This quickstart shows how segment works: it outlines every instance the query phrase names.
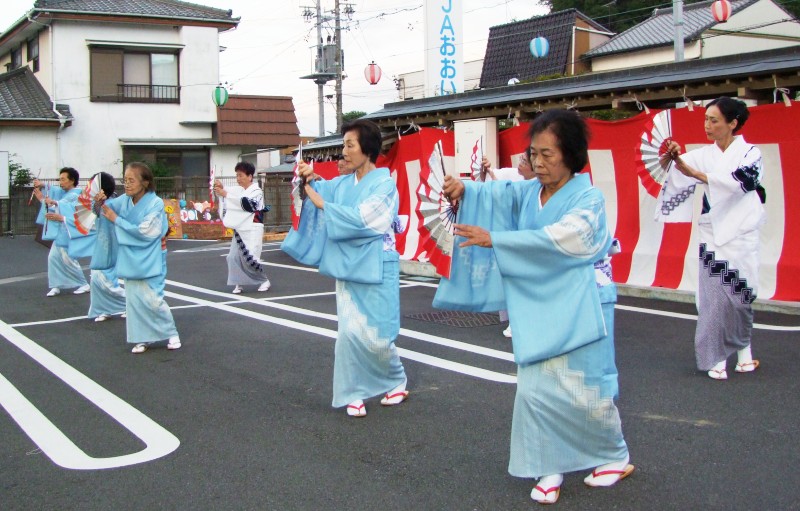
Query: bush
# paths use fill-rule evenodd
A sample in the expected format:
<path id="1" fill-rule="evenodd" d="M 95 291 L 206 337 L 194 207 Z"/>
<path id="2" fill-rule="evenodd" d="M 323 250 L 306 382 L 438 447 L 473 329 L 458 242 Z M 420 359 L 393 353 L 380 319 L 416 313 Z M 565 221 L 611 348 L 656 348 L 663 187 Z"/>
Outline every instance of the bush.
<path id="1" fill-rule="evenodd" d="M 32 172 L 21 164 L 9 158 L 9 170 L 10 182 L 12 187 L 25 187 L 31 185 L 34 179 Z"/>

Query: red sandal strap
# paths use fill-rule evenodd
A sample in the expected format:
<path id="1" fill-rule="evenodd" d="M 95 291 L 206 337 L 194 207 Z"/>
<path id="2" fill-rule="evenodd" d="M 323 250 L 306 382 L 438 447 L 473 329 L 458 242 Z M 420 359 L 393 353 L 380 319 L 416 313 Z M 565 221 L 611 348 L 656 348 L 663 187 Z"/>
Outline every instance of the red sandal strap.
<path id="1" fill-rule="evenodd" d="M 555 486 L 545 490 L 540 486 L 536 485 L 535 489 L 539 491 L 546 496 L 550 493 L 559 490 L 560 486 Z"/>
<path id="2" fill-rule="evenodd" d="M 599 477 L 607 475 L 623 475 L 625 472 L 625 470 L 605 470 L 600 472 L 596 472 L 596 469 L 592 474 L 593 477 Z"/>

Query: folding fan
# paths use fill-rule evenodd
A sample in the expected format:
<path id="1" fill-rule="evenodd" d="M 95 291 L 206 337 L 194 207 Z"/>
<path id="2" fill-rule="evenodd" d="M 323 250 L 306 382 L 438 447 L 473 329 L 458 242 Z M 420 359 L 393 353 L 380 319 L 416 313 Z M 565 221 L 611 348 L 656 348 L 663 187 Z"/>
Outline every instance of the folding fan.
<path id="1" fill-rule="evenodd" d="M 458 205 L 451 203 L 442 190 L 445 174 L 441 140 L 435 146 L 428 161 L 427 167 L 422 167 L 420 175 L 420 184 L 417 189 L 418 202 L 416 210 L 420 220 L 419 230 L 420 236 L 419 244 L 426 250 L 429 260 L 434 266 L 439 274 L 447 278 L 450 276 L 454 239 L 453 230 L 457 215 Z"/>
<path id="2" fill-rule="evenodd" d="M 652 116 L 652 123 L 647 123 L 645 130 L 641 136 L 641 142 L 637 150 L 636 168 L 643 186 L 652 196 L 657 197 L 667 176 L 673 162 L 667 151 L 667 145 L 671 140 L 671 119 L 669 110 L 664 110 Z"/>
<path id="3" fill-rule="evenodd" d="M 76 230 L 82 234 L 87 235 L 93 227 L 96 220 L 100 213 L 102 203 L 98 202 L 93 204 L 94 197 L 102 190 L 108 199 L 115 195 L 115 179 L 109 174 L 101 172 L 91 177 L 89 182 L 84 189 L 78 198 L 78 202 L 75 207 L 74 218 Z"/>
<path id="4" fill-rule="evenodd" d="M 305 190 L 306 180 L 304 177 L 300 177 L 298 173 L 299 165 L 303 160 L 302 157 L 302 143 L 299 147 L 293 172 L 294 177 L 292 177 L 290 198 L 291 198 L 292 227 L 296 230 L 298 229 L 303 202 L 306 196 Z M 313 169 L 313 160 L 310 164 Z"/>
<path id="5" fill-rule="evenodd" d="M 480 136 L 475 142 L 472 148 L 470 158 L 470 164 L 471 176 L 473 181 L 485 181 L 486 174 L 486 170 L 483 165 L 483 159 L 484 155 L 483 146 L 483 136 Z"/>

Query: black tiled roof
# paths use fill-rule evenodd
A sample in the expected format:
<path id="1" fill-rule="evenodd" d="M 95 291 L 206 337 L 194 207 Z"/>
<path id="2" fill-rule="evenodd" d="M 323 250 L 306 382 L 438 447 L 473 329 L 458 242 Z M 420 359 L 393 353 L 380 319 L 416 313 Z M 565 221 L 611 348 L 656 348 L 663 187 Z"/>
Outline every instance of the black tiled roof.
<path id="1" fill-rule="evenodd" d="M 671 7 L 662 9 L 655 9 L 652 16 L 643 22 L 615 36 L 609 40 L 585 53 L 583 57 L 591 58 L 621 53 L 674 44 L 674 32 L 673 11 Z M 685 4 L 683 10 L 683 16 L 684 24 L 683 29 L 684 41 L 692 41 L 701 37 L 704 32 L 715 25 L 719 24 L 713 17 L 711 10 L 712 0 L 690 4 Z M 759 0 L 731 0 L 732 15 Z"/>
<path id="2" fill-rule="evenodd" d="M 193 18 L 207 20 L 218 20 L 235 21 L 230 10 L 217 9 L 192 3 L 175 0 L 36 0 L 33 8 L 42 11 L 49 10 L 75 12 L 89 12 L 101 14 L 110 14 L 165 17 L 174 18 Z"/>
<path id="3" fill-rule="evenodd" d="M 515 77 L 523 81 L 546 75 L 563 74 L 571 58 L 569 52 L 573 30 L 577 16 L 588 22 L 599 30 L 607 30 L 574 8 L 517 22 L 491 27 L 481 77 L 480 88 L 503 86 L 507 85 L 509 80 Z M 543 58 L 534 58 L 529 49 L 530 40 L 538 36 L 546 37 L 550 46 L 548 55 Z"/>
<path id="4" fill-rule="evenodd" d="M 786 73 L 796 73 L 800 68 L 800 55 L 795 46 L 770 50 L 679 62 L 588 74 L 538 82 L 466 92 L 458 94 L 417 99 L 385 104 L 384 108 L 363 117 L 378 122 L 413 118 L 417 116 L 433 115 L 443 117 L 460 111 L 511 105 L 545 103 L 552 100 L 566 106 L 566 100 L 576 97 L 615 92 L 621 97 L 630 97 L 631 92 L 668 87 L 701 87 L 709 81 L 722 81 L 755 75 L 760 77 Z"/>
<path id="5" fill-rule="evenodd" d="M 59 120 L 58 116 L 52 109 L 52 102 L 47 93 L 26 65 L 20 68 L 0 75 L 0 120 Z M 71 119 L 71 114 L 67 105 L 57 105 L 57 109 L 62 115 Z"/>

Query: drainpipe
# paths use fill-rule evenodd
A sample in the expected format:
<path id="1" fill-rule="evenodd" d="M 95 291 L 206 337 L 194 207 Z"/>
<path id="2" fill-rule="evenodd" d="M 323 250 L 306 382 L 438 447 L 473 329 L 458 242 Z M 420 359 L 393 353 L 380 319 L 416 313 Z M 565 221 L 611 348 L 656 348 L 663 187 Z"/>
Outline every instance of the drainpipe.
<path id="1" fill-rule="evenodd" d="M 61 145 L 61 139 L 60 135 L 65 126 L 67 120 L 65 116 L 58 111 L 56 107 L 56 93 L 55 72 L 54 49 L 55 44 L 53 26 L 51 22 L 48 26 L 50 41 L 50 56 L 51 78 L 51 87 L 52 109 L 57 116 L 60 124 L 56 134 L 56 158 L 57 166 L 62 166 Z"/>
<path id="2" fill-rule="evenodd" d="M 59 121 L 59 127 L 56 134 L 56 162 L 58 167 L 61 163 L 60 138 L 60 133 L 65 127 L 67 121 L 67 117 L 60 113 L 57 109 L 57 104 L 55 98 L 56 88 L 55 90 L 54 45 L 54 39 L 52 22 L 48 24 L 42 23 L 32 18 L 29 12 L 26 19 L 30 22 L 38 24 L 47 27 L 49 34 L 50 65 L 51 71 L 51 109 L 56 115 Z"/>
<path id="3" fill-rule="evenodd" d="M 576 26 L 577 25 L 573 24 L 572 29 L 572 40 L 571 44 L 572 48 L 571 63 L 571 70 L 570 75 L 574 77 L 575 71 L 575 51 L 576 37 Z"/>

